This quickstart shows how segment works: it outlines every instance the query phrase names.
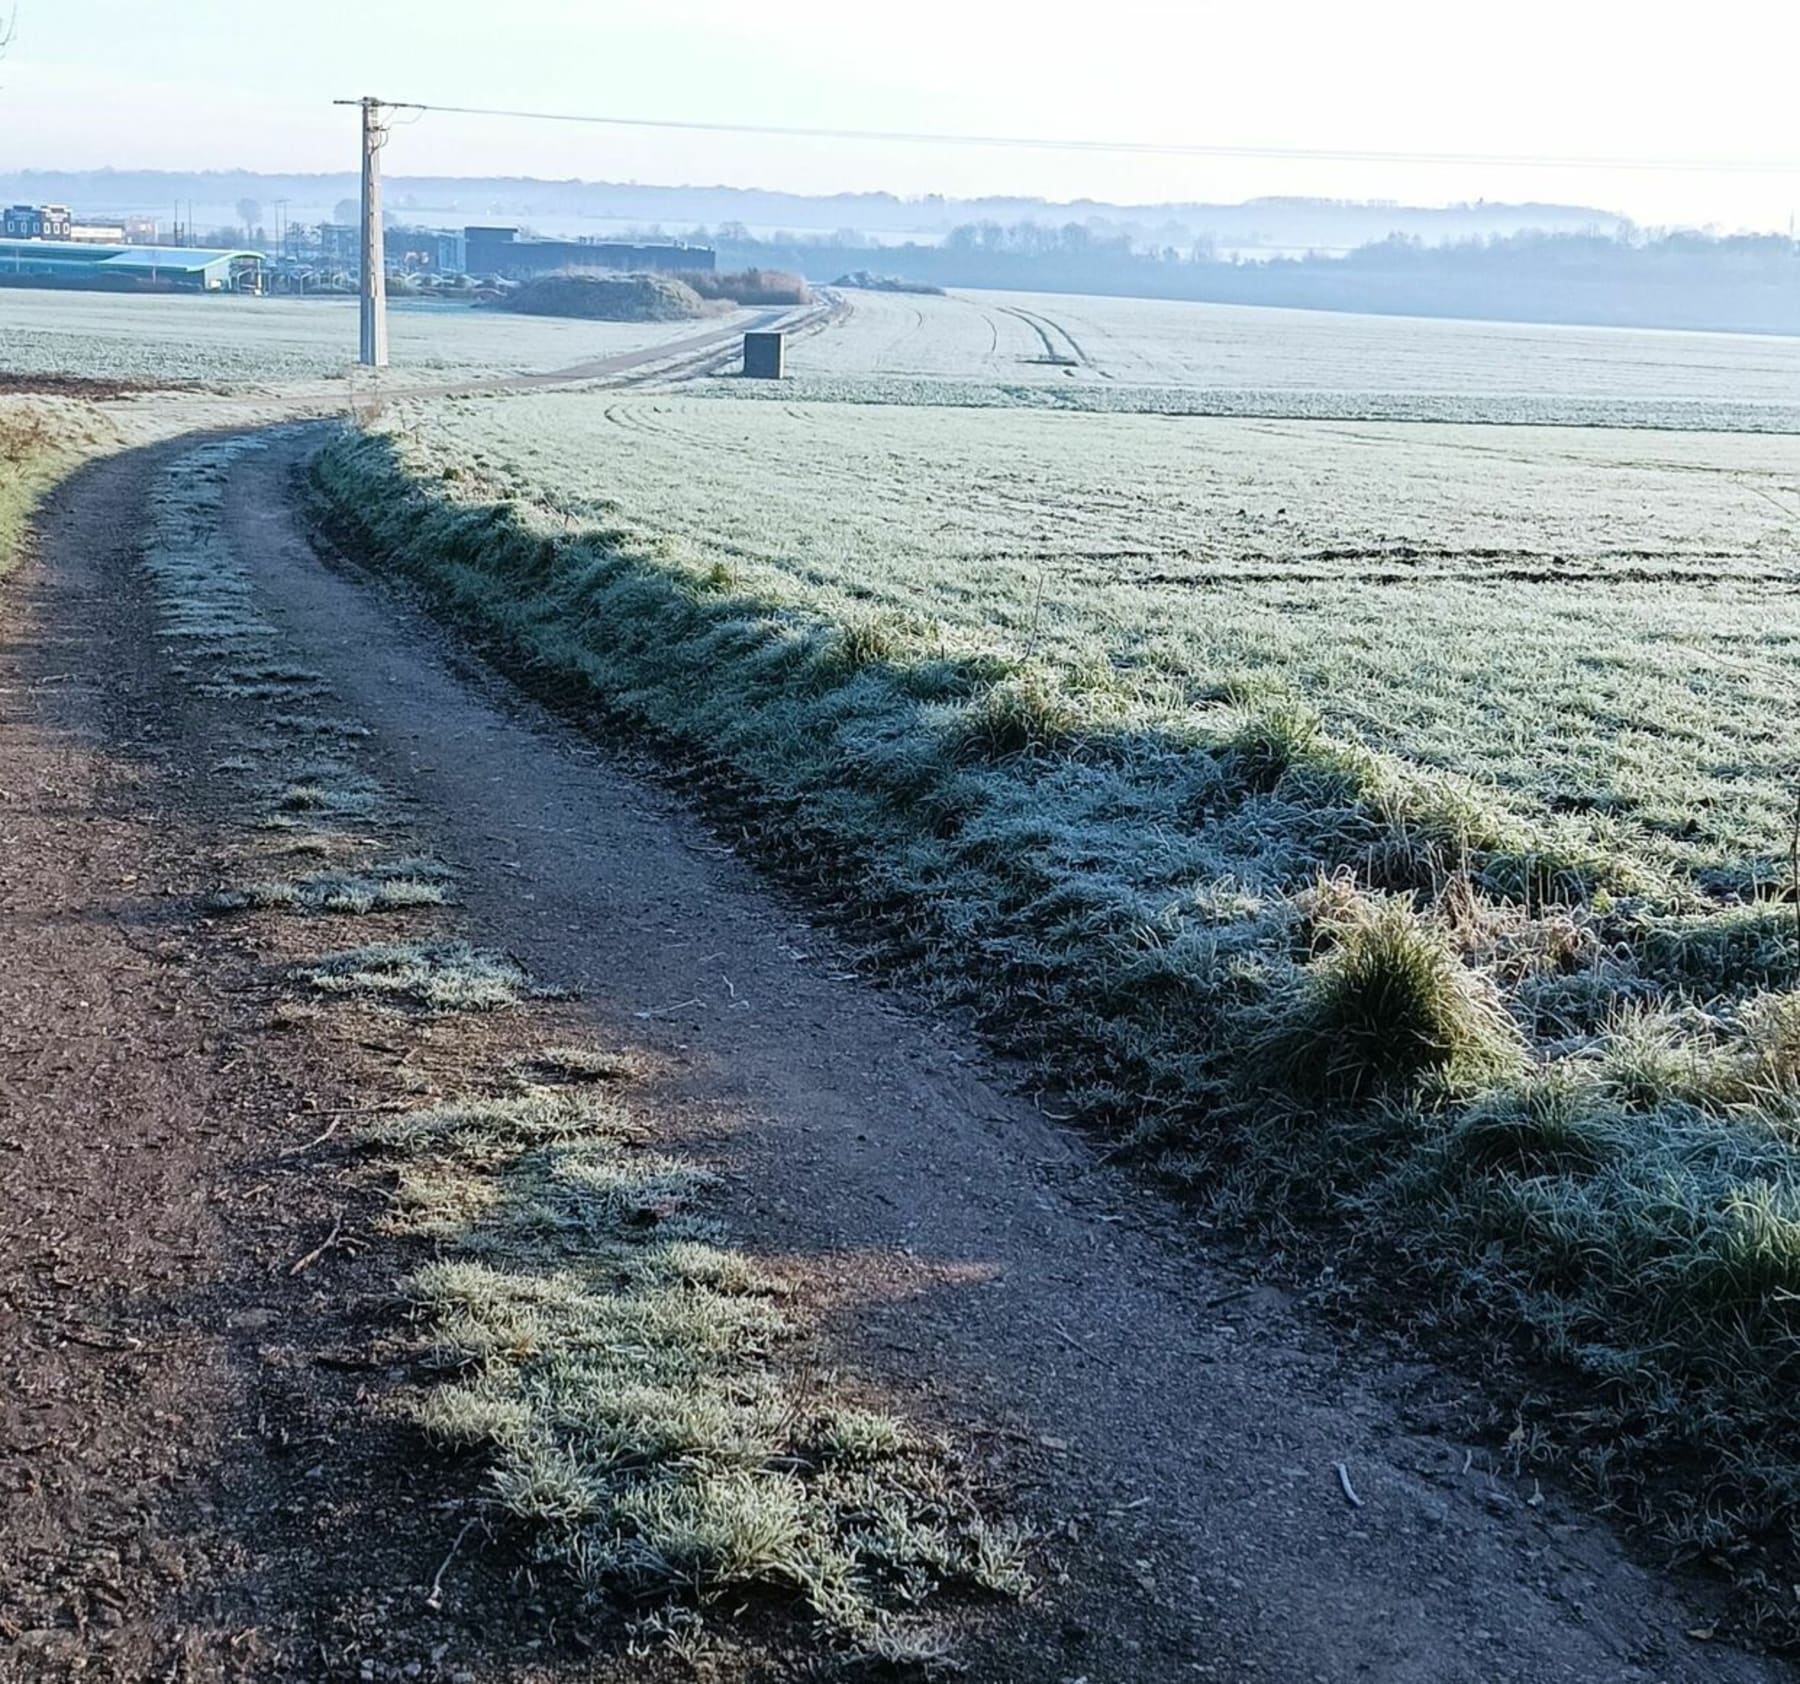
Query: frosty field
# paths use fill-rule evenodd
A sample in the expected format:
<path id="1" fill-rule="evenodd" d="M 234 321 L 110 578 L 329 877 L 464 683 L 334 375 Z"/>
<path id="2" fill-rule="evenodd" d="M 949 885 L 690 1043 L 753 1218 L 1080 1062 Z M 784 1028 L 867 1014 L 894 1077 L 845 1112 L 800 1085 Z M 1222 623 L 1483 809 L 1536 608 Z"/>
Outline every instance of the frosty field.
<path id="1" fill-rule="evenodd" d="M 940 297 L 853 292 L 850 320 L 791 349 L 789 396 L 861 402 L 910 401 L 1108 411 L 1800 431 L 1800 339 L 1417 319 L 1140 300 L 973 292 Z"/>
<path id="2" fill-rule="evenodd" d="M 10 288 L 0 292 L 0 373 L 196 384 L 227 388 L 272 386 L 344 376 L 356 360 L 359 312 L 356 300 L 107 294 Z M 680 337 L 684 324 L 622 324 L 547 320 L 457 305 L 396 301 L 389 316 L 395 370 L 460 374 L 541 373 Z"/>
<path id="3" fill-rule="evenodd" d="M 1202 1189 L 1223 1221 L 1327 1211 L 1446 1323 L 1504 1331 L 1588 1384 L 1579 1414 L 1544 1404 L 1531 1440 L 1680 1550 L 1789 1534 L 1800 1513 L 1800 1154 L 1800 942 L 1791 856 L 1800 757 L 1800 449 L 1800 345 L 1787 341 L 1335 318 L 1088 300 L 855 296 L 850 320 L 792 347 L 792 381 L 414 404 L 324 452 L 318 484 L 357 540 L 495 640 L 552 696 L 589 696 L 726 774 L 734 803 L 757 791 L 760 845 L 875 932 L 886 962 L 987 1025 L 1068 1108 Z M 1696 1471 L 1673 1503 L 1643 1473 L 1676 1459 Z"/>
<path id="4" fill-rule="evenodd" d="M 1555 1366 L 1543 1396 L 1508 1395 L 1526 1441 L 1681 1555 L 1726 1557 L 1738 1583 L 1793 1584 L 1800 1512 L 1800 709 L 1800 341 L 1359 318 L 1088 299 L 854 294 L 832 324 L 791 344 L 792 379 L 406 399 L 324 441 L 313 468 L 321 510 L 344 545 L 396 573 L 548 701 L 656 745 L 741 841 L 849 925 L 868 960 L 984 1027 L 1054 1105 L 1186 1187 L 1220 1230 L 1329 1233 L 1334 1285 L 1359 1279 L 1398 1317 Z M 180 396 L 216 418 L 345 368 L 352 305 L 0 294 L 0 363 L 19 370 L 256 386 L 248 397 Z M 563 367 L 684 332 L 403 308 L 394 315 L 397 366 L 474 373 Z"/>
<path id="5" fill-rule="evenodd" d="M 1290 697 L 1319 709 L 1333 730 L 1421 764 L 1466 775 L 1527 806 L 1608 814 L 1608 831 L 1662 861 L 1735 879 L 1776 873 L 1800 758 L 1800 717 L 1788 703 L 1800 674 L 1796 451 L 1790 438 L 1551 429 L 1329 424 L 979 410 L 541 395 L 416 414 L 433 457 L 584 524 L 607 524 L 696 566 L 724 560 L 745 591 L 774 593 L 831 618 L 878 608 L 932 619 L 1016 659 L 1031 651 L 1066 668 L 1098 663 L 1125 682 L 1176 687 L 1185 707 L 1202 707 L 1228 691 Z"/>

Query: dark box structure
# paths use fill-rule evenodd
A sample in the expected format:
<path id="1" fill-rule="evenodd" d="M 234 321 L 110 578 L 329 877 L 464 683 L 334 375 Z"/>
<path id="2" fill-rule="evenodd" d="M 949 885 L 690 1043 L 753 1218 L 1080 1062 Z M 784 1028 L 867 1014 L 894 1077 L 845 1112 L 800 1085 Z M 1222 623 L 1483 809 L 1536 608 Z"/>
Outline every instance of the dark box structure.
<path id="1" fill-rule="evenodd" d="M 785 333 L 778 331 L 747 332 L 744 339 L 744 357 L 743 374 L 749 378 L 780 380 L 784 376 L 785 354 Z"/>

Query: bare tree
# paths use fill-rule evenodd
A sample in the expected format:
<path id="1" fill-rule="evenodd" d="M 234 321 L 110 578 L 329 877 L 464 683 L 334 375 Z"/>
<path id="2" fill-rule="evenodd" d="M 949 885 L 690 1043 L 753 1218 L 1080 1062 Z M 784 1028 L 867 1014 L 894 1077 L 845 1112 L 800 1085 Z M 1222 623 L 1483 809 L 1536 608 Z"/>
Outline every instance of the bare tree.
<path id="1" fill-rule="evenodd" d="M 17 23 L 17 9 L 15 5 L 0 18 L 0 55 L 3 55 L 12 43 L 16 35 Z"/>

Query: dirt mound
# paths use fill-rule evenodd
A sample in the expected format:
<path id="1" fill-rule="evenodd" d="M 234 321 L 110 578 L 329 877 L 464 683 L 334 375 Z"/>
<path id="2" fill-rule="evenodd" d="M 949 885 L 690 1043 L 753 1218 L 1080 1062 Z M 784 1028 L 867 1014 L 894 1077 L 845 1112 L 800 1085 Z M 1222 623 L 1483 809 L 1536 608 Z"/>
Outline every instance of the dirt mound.
<path id="1" fill-rule="evenodd" d="M 656 275 L 613 275 L 571 273 L 540 278 L 518 287 L 501 301 L 504 308 L 529 314 L 621 322 L 651 322 L 696 319 L 713 313 L 712 307 L 689 284 L 671 277 Z"/>

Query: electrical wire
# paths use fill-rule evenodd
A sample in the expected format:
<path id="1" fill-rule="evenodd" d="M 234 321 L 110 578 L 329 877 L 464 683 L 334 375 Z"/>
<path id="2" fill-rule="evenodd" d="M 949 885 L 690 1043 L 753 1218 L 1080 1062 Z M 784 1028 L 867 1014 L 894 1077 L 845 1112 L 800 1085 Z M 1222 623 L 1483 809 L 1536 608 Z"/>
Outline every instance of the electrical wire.
<path id="1" fill-rule="evenodd" d="M 1800 174 L 1800 160 L 1637 158 L 1459 152 L 1411 152 L 1396 150 L 1084 139 L 759 124 L 383 101 L 385 107 L 431 113 L 670 131 L 796 139 L 1159 156 L 1373 163 L 1407 165 L 1720 174 Z"/>

